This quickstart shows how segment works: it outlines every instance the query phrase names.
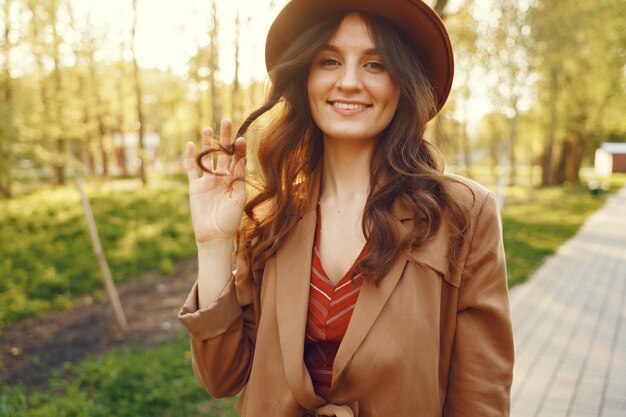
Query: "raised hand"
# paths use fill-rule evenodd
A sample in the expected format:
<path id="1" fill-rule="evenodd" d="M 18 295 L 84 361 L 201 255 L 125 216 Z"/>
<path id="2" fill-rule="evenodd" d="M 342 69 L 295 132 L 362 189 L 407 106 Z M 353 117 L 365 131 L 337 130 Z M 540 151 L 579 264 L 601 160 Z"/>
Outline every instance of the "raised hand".
<path id="1" fill-rule="evenodd" d="M 212 241 L 224 239 L 233 239 L 239 226 L 246 200 L 245 185 L 246 141 L 242 138 L 237 138 L 234 144 L 235 153 L 232 158 L 222 152 L 218 153 L 216 164 L 213 168 L 213 174 L 204 172 L 198 177 L 198 169 L 195 162 L 196 156 L 194 143 L 189 141 L 186 145 L 185 156 L 185 167 L 187 171 L 189 183 L 189 193 L 192 222 L 197 244 L 201 245 Z M 231 146 L 232 124 L 227 120 L 223 120 L 220 126 L 220 144 L 225 147 Z M 213 139 L 213 131 L 209 128 L 205 128 L 202 135 L 202 151 L 210 149 Z M 210 161 L 206 164 L 211 169 Z M 206 159 L 212 158 L 212 153 Z"/>

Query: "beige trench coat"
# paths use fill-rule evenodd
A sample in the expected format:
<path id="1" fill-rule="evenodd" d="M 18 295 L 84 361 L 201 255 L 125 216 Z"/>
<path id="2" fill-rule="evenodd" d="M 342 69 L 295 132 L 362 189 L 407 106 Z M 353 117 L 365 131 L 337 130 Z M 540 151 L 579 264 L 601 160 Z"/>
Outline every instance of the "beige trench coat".
<path id="1" fill-rule="evenodd" d="M 466 235 L 462 266 L 457 273 L 450 273 L 447 254 L 449 239 L 445 221 L 433 238 L 416 251 L 399 254 L 392 268 L 377 287 L 369 282 L 364 283 L 349 325 L 334 362 L 329 404 L 315 393 L 303 360 L 305 327 L 307 318 L 311 257 L 316 218 L 315 205 L 311 204 L 279 250 L 265 265 L 261 288 L 256 289 L 244 267 L 240 268 L 213 306 L 198 310 L 196 283 L 178 317 L 190 332 L 194 371 L 202 384 L 213 397 L 232 396 L 244 389 L 237 406 L 245 417 L 292 417 L 313 415 L 375 417 L 492 417 L 509 415 L 509 396 L 512 379 L 513 347 L 504 256 L 497 203 L 493 194 L 474 182 L 458 177 L 468 187 L 453 183 L 448 190 L 470 208 L 474 219 L 472 230 Z M 408 230 L 415 222 L 401 209 L 395 208 L 394 213 L 399 230 Z"/>

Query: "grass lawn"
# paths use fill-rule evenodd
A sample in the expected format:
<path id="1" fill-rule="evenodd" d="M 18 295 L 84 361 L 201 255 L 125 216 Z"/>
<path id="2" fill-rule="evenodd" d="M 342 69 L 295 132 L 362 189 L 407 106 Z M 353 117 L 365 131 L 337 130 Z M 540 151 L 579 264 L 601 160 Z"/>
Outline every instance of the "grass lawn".
<path id="1" fill-rule="evenodd" d="M 507 258 L 509 285 L 512 286 L 522 282 L 542 263 L 546 256 L 553 254 L 561 244 L 573 236 L 588 216 L 603 205 L 607 194 L 593 196 L 585 187 L 579 187 L 534 189 L 515 187 L 507 189 L 504 208 L 502 213 L 504 241 Z M 610 188 L 607 193 L 614 192 L 626 183 L 626 175 L 614 175 L 609 182 Z"/>
<path id="2" fill-rule="evenodd" d="M 75 185 L 45 189 L 8 200 L 0 200 L 0 326 L 55 309 L 67 308 L 72 305 L 72 300 L 79 295 L 101 292 L 103 286 L 100 270 L 91 245 L 79 193 Z M 91 182 L 87 189 L 101 241 L 114 280 L 120 282 L 139 275 L 144 270 L 155 269 L 167 274 L 173 270 L 175 262 L 195 256 L 196 249 L 189 215 L 186 183 L 160 182 L 145 188 L 138 185 L 138 181 L 121 181 Z"/>
<path id="3" fill-rule="evenodd" d="M 188 337 L 182 334 L 175 342 L 147 350 L 138 345 L 110 351 L 101 358 L 87 359 L 76 365 L 68 365 L 53 376 L 45 389 L 30 389 L 22 385 L 9 387 L 0 385 L 0 416 L 5 417 L 172 417 L 238 417 L 234 407 L 236 400 L 232 398 L 218 400 L 210 398 L 197 381 L 192 371 Z"/>

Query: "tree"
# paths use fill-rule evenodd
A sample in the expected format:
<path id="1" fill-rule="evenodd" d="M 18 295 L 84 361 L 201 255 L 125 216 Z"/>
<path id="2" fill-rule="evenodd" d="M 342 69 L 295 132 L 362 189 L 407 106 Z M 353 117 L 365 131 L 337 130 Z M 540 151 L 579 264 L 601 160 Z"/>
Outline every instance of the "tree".
<path id="1" fill-rule="evenodd" d="M 435 1 L 432 7 L 435 11 L 441 18 L 444 21 L 447 16 L 446 12 L 445 10 L 448 3 L 448 0 L 435 0 Z"/>
<path id="2" fill-rule="evenodd" d="M 493 112 L 487 114 L 481 118 L 478 129 L 479 144 L 488 150 L 491 174 L 494 183 L 497 182 L 499 174 L 498 167 L 501 163 L 501 157 L 505 149 L 507 137 L 509 133 L 509 118 L 501 112 Z"/>
<path id="3" fill-rule="evenodd" d="M 108 128 L 105 124 L 105 110 L 102 95 L 101 78 L 97 68 L 98 64 L 95 57 L 97 50 L 102 46 L 100 41 L 94 33 L 93 25 L 89 13 L 86 17 L 84 26 L 78 24 L 71 10 L 69 10 L 70 24 L 77 34 L 73 47 L 77 60 L 75 69 L 67 69 L 77 72 L 77 77 L 79 90 L 74 97 L 81 102 L 82 118 L 82 128 L 77 135 L 77 141 L 81 144 L 83 165 L 87 165 L 94 176 L 97 171 L 97 166 L 101 167 L 102 177 L 109 177 L 109 158 L 106 140 Z M 99 157 L 99 165 L 97 161 L 96 153 Z"/>
<path id="4" fill-rule="evenodd" d="M 242 109 L 241 108 L 240 83 L 239 77 L 240 63 L 240 41 L 241 23 L 239 10 L 237 10 L 235 21 L 235 37 L 234 42 L 235 58 L 234 56 L 235 64 L 235 68 L 233 80 L 231 99 L 232 105 L 232 116 L 234 120 L 238 120 L 241 116 Z"/>
<path id="5" fill-rule="evenodd" d="M 472 163 L 472 152 L 467 122 L 467 113 L 471 91 L 468 84 L 471 75 L 465 72 L 465 78 L 460 82 L 456 80 L 455 85 L 460 87 L 455 88 L 451 93 L 447 103 L 431 122 L 433 134 L 433 141 L 447 158 L 453 158 L 456 162 L 459 156 L 465 168 L 466 173 L 470 175 Z M 473 4 L 473 0 L 464 0 L 455 4 L 457 8 L 453 11 L 449 10 L 449 0 L 430 0 L 429 4 L 446 24 L 455 50 L 455 77 L 458 78 L 463 71 L 472 71 L 475 63 L 476 22 L 471 14 L 470 10 Z"/>
<path id="6" fill-rule="evenodd" d="M 488 79 L 494 82 L 490 89 L 491 99 L 498 109 L 502 109 L 506 115 L 508 122 L 508 127 L 506 149 L 508 155 L 509 175 L 509 184 L 515 184 L 517 173 L 517 127 L 520 110 L 519 105 L 523 96 L 528 90 L 528 81 L 531 70 L 529 56 L 531 52 L 529 39 L 530 28 L 527 22 L 527 13 L 528 5 L 525 1 L 513 0 L 501 0 L 496 3 L 492 16 L 497 16 L 489 21 L 489 29 L 481 40 L 479 49 L 488 53 L 484 54 L 485 66 L 489 75 Z"/>
<path id="7" fill-rule="evenodd" d="M 113 100 L 113 114 L 112 116 L 115 120 L 115 126 L 113 132 L 123 138 L 128 129 L 127 112 L 127 85 L 124 81 L 128 78 L 127 75 L 129 71 L 126 61 L 124 59 L 124 51 L 127 49 L 123 40 L 119 46 L 120 54 L 119 60 L 113 66 L 113 71 L 115 84 L 112 90 L 115 91 L 115 97 Z M 116 158 L 122 170 L 122 177 L 127 178 L 129 173 L 126 155 L 126 146 L 123 139 L 115 150 L 116 154 Z"/>
<path id="8" fill-rule="evenodd" d="M 39 96 L 36 104 L 37 118 L 31 121 L 31 138 L 37 144 L 35 148 L 36 158 L 45 165 L 54 164 L 58 166 L 57 162 L 61 157 L 54 152 L 51 148 L 60 136 L 60 126 L 53 122 L 57 120 L 54 115 L 53 103 L 55 99 L 53 95 L 54 91 L 50 86 L 51 80 L 45 62 L 50 60 L 50 46 L 43 34 L 48 30 L 51 23 L 49 9 L 50 3 L 43 3 L 33 0 L 28 0 L 28 8 L 31 14 L 29 22 L 29 36 L 30 50 L 34 57 L 36 72 L 36 80 Z M 58 177 L 56 182 L 61 182 Z M 57 174 L 62 171 L 57 170 Z"/>
<path id="9" fill-rule="evenodd" d="M 455 69 L 456 85 L 454 98 L 456 105 L 455 117 L 459 123 L 459 131 L 456 137 L 460 142 L 463 163 L 466 175 L 471 176 L 473 162 L 472 155 L 473 150 L 468 130 L 470 98 L 472 93 L 472 87 L 479 61 L 476 47 L 477 41 L 477 22 L 468 8 L 463 8 L 448 18 L 451 40 L 455 46 L 456 56 Z"/>
<path id="10" fill-rule="evenodd" d="M 145 163 L 145 148 L 144 144 L 145 126 L 144 114 L 142 100 L 142 92 L 140 70 L 137 62 L 135 49 L 137 21 L 137 0 L 133 0 L 133 15 L 132 36 L 131 49 L 133 68 L 133 76 L 136 99 L 136 108 L 138 131 L 138 153 L 140 177 L 143 185 L 147 185 L 147 177 Z"/>
<path id="11" fill-rule="evenodd" d="M 529 20 L 536 53 L 535 63 L 539 77 L 539 104 L 545 111 L 547 117 L 544 121 L 545 133 L 545 143 L 542 161 L 542 182 L 545 186 L 577 181 L 585 150 L 604 129 L 605 120 L 603 116 L 612 105 L 619 102 L 624 94 L 624 69 L 626 58 L 624 51 L 626 24 L 626 12 L 620 0 L 608 0 L 598 3 L 591 3 L 580 0 L 565 0 L 558 2 L 544 0 L 536 3 L 529 13 Z"/>
<path id="12" fill-rule="evenodd" d="M 66 181 L 67 147 L 67 139 L 63 136 L 65 131 L 64 126 L 65 117 L 64 116 L 65 97 L 62 97 L 63 89 L 63 82 L 62 78 L 60 57 L 63 40 L 60 35 L 57 24 L 57 18 L 60 4 L 58 0 L 50 0 L 47 8 L 53 35 L 52 37 L 53 43 L 51 50 L 54 65 L 52 71 L 54 98 L 50 103 L 54 120 L 61 126 L 54 140 L 57 154 L 53 165 L 56 177 L 56 181 L 58 185 L 64 185 Z"/>
<path id="13" fill-rule="evenodd" d="M 5 0 L 3 12 L 4 20 L 4 27 L 2 43 L 2 48 L 4 59 L 2 74 L 3 92 L 4 103 L 0 107 L 0 194 L 10 198 L 12 194 L 11 169 L 13 164 L 12 157 L 12 150 L 15 133 L 13 118 L 13 100 L 14 94 L 13 81 L 11 75 L 11 63 L 10 59 L 12 46 L 11 39 L 12 32 L 11 19 L 11 8 L 12 4 L 11 0 Z"/>
<path id="14" fill-rule="evenodd" d="M 193 109 L 187 102 L 187 83 L 170 72 L 165 72 L 153 69 L 143 71 L 143 77 L 145 92 L 145 99 L 146 125 L 149 131 L 157 133 L 161 139 L 159 149 L 159 157 L 168 171 L 180 155 L 184 145 L 185 138 L 193 137 L 194 133 L 190 122 L 193 118 Z"/>
<path id="15" fill-rule="evenodd" d="M 218 35 L 219 31 L 216 0 L 212 0 L 211 25 L 210 27 L 209 38 L 208 73 L 211 98 L 211 109 L 212 125 L 216 128 L 219 126 L 221 119 L 220 101 L 218 95 L 218 90 L 216 80 L 216 73 L 219 69 L 218 42 Z"/>

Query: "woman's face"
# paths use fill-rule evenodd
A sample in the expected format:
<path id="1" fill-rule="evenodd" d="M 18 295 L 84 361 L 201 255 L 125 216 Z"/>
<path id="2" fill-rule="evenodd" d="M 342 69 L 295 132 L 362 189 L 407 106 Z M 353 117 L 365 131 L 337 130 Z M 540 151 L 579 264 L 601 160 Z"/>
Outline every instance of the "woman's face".
<path id="1" fill-rule="evenodd" d="M 391 121 L 397 108 L 400 92 L 382 63 L 381 58 L 371 37 L 366 23 L 358 13 L 350 13 L 343 18 L 337 30 L 323 50 L 314 58 L 307 81 L 308 98 L 313 120 L 323 133 L 326 139 L 353 140 L 375 140 Z"/>

